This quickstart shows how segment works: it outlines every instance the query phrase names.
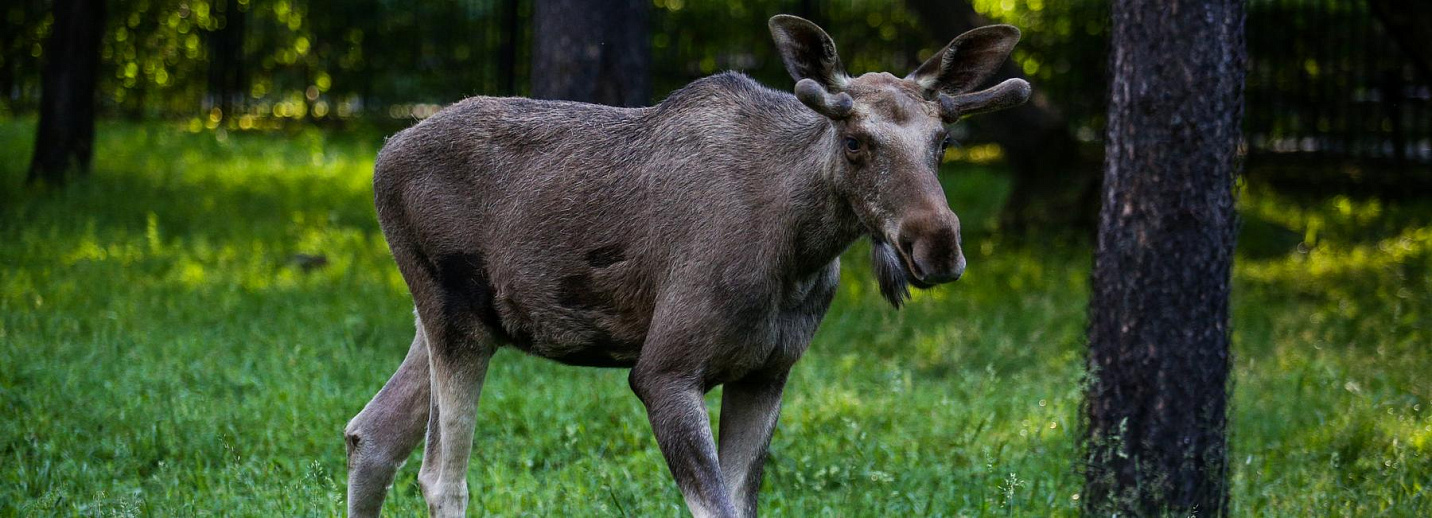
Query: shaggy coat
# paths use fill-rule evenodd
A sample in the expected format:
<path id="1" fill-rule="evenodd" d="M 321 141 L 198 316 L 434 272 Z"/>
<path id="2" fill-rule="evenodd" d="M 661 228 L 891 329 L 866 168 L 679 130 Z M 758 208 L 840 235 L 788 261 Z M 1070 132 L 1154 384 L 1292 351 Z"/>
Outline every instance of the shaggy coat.
<path id="1" fill-rule="evenodd" d="M 965 267 L 958 219 L 950 209 L 935 175 L 949 138 L 945 126 L 965 115 L 1024 103 L 1029 86 L 1019 79 L 974 92 L 1006 57 L 1020 34 L 1010 26 L 989 26 L 961 35 L 905 79 L 881 72 L 847 77 L 828 35 L 807 20 L 777 15 L 770 26 L 785 65 L 797 82 L 793 94 L 764 87 L 736 72 L 696 80 L 651 108 L 618 108 L 560 101 L 481 97 L 463 100 L 391 138 L 379 153 L 374 174 L 375 203 L 384 234 L 416 304 L 418 330 L 403 365 L 347 427 L 350 516 L 376 516 L 398 466 L 425 436 L 426 444 L 419 481 L 433 516 L 463 516 L 475 410 L 488 362 L 496 348 L 509 347 L 571 365 L 630 368 L 630 385 L 647 410 L 657 442 L 692 513 L 698 516 L 754 516 L 763 465 L 789 370 L 806 349 L 836 290 L 840 253 L 861 236 L 871 238 L 880 291 L 897 308 L 907 296 L 907 285 L 924 288 L 958 279 Z M 713 438 L 702 394 L 724 384 L 719 445 Z"/>

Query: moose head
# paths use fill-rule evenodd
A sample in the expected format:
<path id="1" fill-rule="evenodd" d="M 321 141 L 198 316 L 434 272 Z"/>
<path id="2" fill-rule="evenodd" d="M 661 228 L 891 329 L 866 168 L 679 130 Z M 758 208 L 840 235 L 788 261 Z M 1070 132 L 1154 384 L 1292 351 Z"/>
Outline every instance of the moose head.
<path id="1" fill-rule="evenodd" d="M 820 27 L 799 17 L 782 15 L 771 18 L 769 26 L 787 71 L 796 80 L 795 95 L 804 105 L 829 119 L 838 136 L 833 153 L 842 157 L 834 183 L 858 216 L 872 240 L 873 262 L 884 298 L 898 308 L 908 295 L 907 284 L 923 289 L 959 279 L 967 265 L 961 249 L 960 220 L 949 207 L 935 173 L 951 141 L 947 127 L 964 116 L 1012 107 L 1024 103 L 1031 93 L 1027 81 L 1012 78 L 985 90 L 975 90 L 991 77 L 1019 40 L 1020 30 L 1008 25 L 985 26 L 963 33 L 903 79 L 885 72 L 849 77 L 843 69 L 833 41 Z"/>

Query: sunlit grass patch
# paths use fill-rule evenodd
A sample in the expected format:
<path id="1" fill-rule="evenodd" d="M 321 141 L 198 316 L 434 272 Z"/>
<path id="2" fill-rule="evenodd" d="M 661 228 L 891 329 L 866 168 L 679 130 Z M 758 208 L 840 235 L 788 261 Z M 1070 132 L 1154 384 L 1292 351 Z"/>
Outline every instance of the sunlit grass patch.
<path id="1" fill-rule="evenodd" d="M 1273 224 L 1299 238 L 1286 253 L 1268 256 L 1241 256 L 1235 267 L 1235 337 L 1237 346 L 1234 417 L 1235 495 L 1235 508 L 1259 514 L 1294 508 L 1321 515 L 1424 515 L 1429 508 L 1428 477 L 1432 475 L 1432 450 L 1424 439 L 1432 427 L 1432 417 L 1427 410 L 1432 384 L 1426 374 L 1432 354 L 1432 277 L 1432 202 L 1423 200 L 1394 203 L 1340 197 L 1309 203 L 1254 189 L 1241 204 L 1245 219 Z"/>

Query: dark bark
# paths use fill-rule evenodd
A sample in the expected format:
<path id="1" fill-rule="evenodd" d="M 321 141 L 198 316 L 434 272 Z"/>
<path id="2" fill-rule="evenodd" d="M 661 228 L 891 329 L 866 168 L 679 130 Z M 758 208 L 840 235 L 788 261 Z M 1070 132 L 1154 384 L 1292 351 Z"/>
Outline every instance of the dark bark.
<path id="1" fill-rule="evenodd" d="M 45 62 L 42 69 L 40 109 L 35 151 L 28 174 L 27 182 L 41 182 L 52 185 L 62 185 L 71 171 L 82 174 L 88 172 L 93 152 L 95 106 L 100 44 L 103 28 L 105 2 L 101 0 L 55 0 L 53 7 L 54 19 L 52 32 L 44 48 Z"/>
<path id="2" fill-rule="evenodd" d="M 1078 142 L 1071 134 L 1064 118 L 1053 109 L 1042 94 L 1037 82 L 1033 82 L 1034 96 L 1030 103 L 978 121 L 980 136 L 999 144 L 1012 173 L 1011 193 L 1000 216 L 1002 229 L 1018 232 L 1048 227 L 1070 227 L 1093 231 L 1097 210 L 1099 172 L 1096 164 L 1081 155 Z M 968 1 L 924 0 L 906 0 L 906 4 L 936 38 L 951 39 L 968 30 L 992 23 L 977 12 Z M 1024 75 L 1012 59 L 1002 66 L 994 82 Z"/>
<path id="3" fill-rule="evenodd" d="M 1229 289 L 1235 231 L 1234 182 L 1237 174 L 1245 56 L 1242 0 L 1130 0 L 1113 4 L 1111 67 L 1112 76 L 1104 189 L 1089 315 L 1085 504 L 1091 516 L 1224 515 L 1227 509 L 1226 417 L 1229 364 Z"/>
<path id="4" fill-rule="evenodd" d="M 517 54 L 519 37 L 521 30 L 519 23 L 519 6 L 517 0 L 504 0 L 500 3 L 501 25 L 501 32 L 497 63 L 500 85 L 499 90 L 503 95 L 512 96 L 517 95 Z"/>
<path id="5" fill-rule="evenodd" d="M 243 49 L 246 18 L 246 14 L 237 0 L 221 0 L 213 5 L 222 22 L 218 29 L 208 34 L 210 57 L 209 61 L 208 86 L 211 107 L 219 107 L 224 118 L 232 116 L 241 106 L 248 89 Z"/>
<path id="6" fill-rule="evenodd" d="M 533 39 L 532 96 L 541 99 L 561 99 L 620 106 L 645 106 L 651 101 L 651 57 L 648 19 L 651 2 L 644 0 L 536 0 L 534 7 L 533 20 L 534 32 Z"/>
<path id="7" fill-rule="evenodd" d="M 1432 38 L 1427 38 L 1426 29 L 1432 25 L 1432 2 L 1407 2 L 1403 0 L 1370 0 L 1369 5 L 1374 15 L 1413 64 L 1424 81 L 1432 82 Z"/>

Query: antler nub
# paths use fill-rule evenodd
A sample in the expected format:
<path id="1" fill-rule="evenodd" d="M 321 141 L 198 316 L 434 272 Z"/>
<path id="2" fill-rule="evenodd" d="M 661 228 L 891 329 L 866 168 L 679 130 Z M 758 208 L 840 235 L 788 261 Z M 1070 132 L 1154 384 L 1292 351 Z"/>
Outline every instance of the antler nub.
<path id="1" fill-rule="evenodd" d="M 815 80 L 808 78 L 799 80 L 795 87 L 795 94 L 800 101 L 815 111 L 832 119 L 843 119 L 849 116 L 853 109 L 853 100 L 850 95 L 843 92 L 831 94 Z"/>
<path id="2" fill-rule="evenodd" d="M 955 96 L 940 94 L 938 100 L 942 120 L 947 123 L 953 123 L 964 116 L 1000 110 L 1017 106 L 1026 103 L 1031 94 L 1031 87 L 1024 79 L 1012 78 L 988 89 Z"/>

